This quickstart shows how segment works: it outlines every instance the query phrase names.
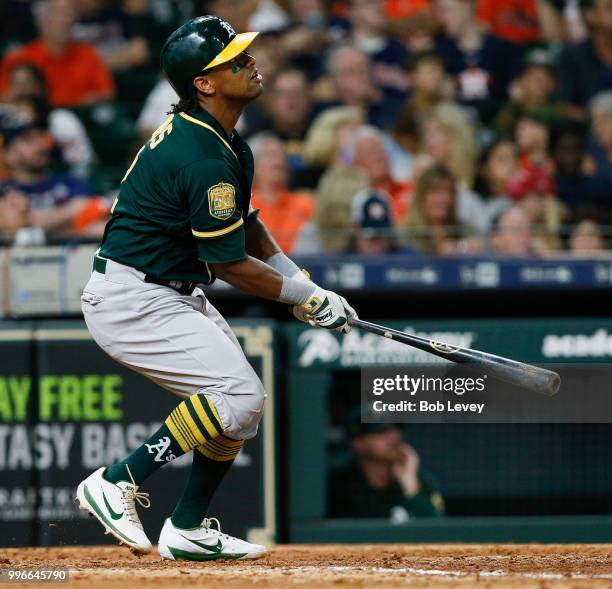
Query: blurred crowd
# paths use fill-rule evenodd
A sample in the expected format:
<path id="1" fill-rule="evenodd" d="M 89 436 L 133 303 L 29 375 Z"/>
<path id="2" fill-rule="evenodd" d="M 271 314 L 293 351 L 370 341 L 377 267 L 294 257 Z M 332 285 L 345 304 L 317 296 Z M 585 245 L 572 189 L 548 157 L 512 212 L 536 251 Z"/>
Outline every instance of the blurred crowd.
<path id="1" fill-rule="evenodd" d="M 282 247 L 290 254 L 436 255 L 555 256 L 595 256 L 612 245 L 612 0 L 4 0 L 0 5 L 0 235 L 4 243 L 26 244 L 99 238 L 125 169 L 144 140 L 163 122 L 177 97 L 159 72 L 159 51 L 169 33 L 193 15 L 215 14 L 229 21 L 237 31 L 262 31 L 251 49 L 266 86 L 263 97 L 246 108 L 237 129 L 251 144 L 256 163 L 252 202 Z"/>

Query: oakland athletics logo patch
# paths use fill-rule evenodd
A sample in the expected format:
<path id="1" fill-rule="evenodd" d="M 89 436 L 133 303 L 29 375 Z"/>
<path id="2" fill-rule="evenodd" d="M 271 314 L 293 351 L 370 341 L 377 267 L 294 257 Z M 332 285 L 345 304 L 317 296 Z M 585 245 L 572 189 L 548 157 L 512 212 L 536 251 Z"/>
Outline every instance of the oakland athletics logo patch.
<path id="1" fill-rule="evenodd" d="M 236 208 L 235 191 L 234 186 L 228 183 L 219 183 L 209 188 L 208 192 L 209 210 L 212 217 L 222 220 L 230 219 Z"/>

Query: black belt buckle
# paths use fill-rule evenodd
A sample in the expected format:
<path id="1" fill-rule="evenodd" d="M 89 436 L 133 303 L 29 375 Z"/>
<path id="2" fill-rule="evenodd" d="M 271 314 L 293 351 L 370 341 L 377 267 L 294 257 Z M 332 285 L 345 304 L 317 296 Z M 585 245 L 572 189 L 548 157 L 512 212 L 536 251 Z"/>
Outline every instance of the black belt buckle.
<path id="1" fill-rule="evenodd" d="M 196 287 L 196 283 L 192 282 L 182 281 L 168 281 L 168 286 L 183 295 L 190 295 Z"/>
<path id="2" fill-rule="evenodd" d="M 182 295 L 190 295 L 196 287 L 198 283 L 187 281 L 170 281 L 159 279 L 153 276 L 147 274 L 143 280 L 148 283 L 152 283 L 171 288 L 177 292 Z"/>

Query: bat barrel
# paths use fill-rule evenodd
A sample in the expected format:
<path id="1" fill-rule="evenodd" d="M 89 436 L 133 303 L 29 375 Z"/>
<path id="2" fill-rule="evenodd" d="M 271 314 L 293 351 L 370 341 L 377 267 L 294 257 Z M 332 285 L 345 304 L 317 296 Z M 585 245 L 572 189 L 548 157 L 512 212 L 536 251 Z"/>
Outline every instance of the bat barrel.
<path id="1" fill-rule="evenodd" d="M 487 372 L 495 377 L 515 385 L 541 393 L 552 396 L 558 391 L 560 384 L 560 376 L 556 373 L 546 369 L 487 353 L 431 340 L 358 319 L 348 319 L 351 325 L 372 333 L 409 345 L 454 362 L 471 365 Z"/>

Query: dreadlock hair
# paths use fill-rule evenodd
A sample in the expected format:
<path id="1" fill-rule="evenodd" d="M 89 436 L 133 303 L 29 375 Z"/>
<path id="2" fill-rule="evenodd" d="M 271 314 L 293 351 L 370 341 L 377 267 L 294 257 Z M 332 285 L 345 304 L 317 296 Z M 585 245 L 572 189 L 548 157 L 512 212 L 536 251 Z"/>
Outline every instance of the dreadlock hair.
<path id="1" fill-rule="evenodd" d="M 171 105 L 171 110 L 166 114 L 178 114 L 181 112 L 193 112 L 199 110 L 199 103 L 197 97 L 197 92 L 193 83 L 193 79 L 188 81 L 185 95 L 179 97 L 179 101 L 175 104 Z"/>

